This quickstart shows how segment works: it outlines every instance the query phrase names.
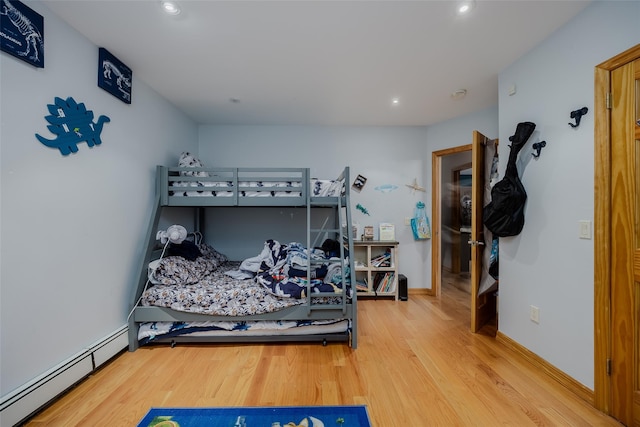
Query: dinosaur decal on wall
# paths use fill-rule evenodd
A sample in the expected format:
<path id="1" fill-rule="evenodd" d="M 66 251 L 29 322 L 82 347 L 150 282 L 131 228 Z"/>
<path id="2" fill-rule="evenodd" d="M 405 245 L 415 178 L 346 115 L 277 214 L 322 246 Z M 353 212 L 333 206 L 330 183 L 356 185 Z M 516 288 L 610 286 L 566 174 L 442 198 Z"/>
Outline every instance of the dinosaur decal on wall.
<path id="1" fill-rule="evenodd" d="M 51 140 L 47 139 L 35 133 L 36 138 L 44 145 L 53 148 L 58 148 L 63 156 L 78 152 L 78 143 L 86 142 L 89 147 L 102 144 L 100 136 L 104 123 L 110 122 L 110 118 L 103 115 L 99 117 L 97 123 L 93 122 L 94 115 L 92 111 L 86 109 L 83 103 L 78 104 L 71 96 L 65 100 L 55 97 L 55 104 L 48 104 L 47 107 L 51 115 L 44 117 L 50 123 L 47 127 L 51 132 L 57 135 L 57 139 Z"/>

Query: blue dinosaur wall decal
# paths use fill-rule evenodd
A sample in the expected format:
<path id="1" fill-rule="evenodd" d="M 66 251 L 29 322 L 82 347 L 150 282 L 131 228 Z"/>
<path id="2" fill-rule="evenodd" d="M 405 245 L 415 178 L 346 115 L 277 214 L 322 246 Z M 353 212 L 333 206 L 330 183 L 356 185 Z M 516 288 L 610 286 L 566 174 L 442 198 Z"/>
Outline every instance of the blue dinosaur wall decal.
<path id="1" fill-rule="evenodd" d="M 102 144 L 100 136 L 104 123 L 110 122 L 110 118 L 101 114 L 96 123 L 93 122 L 94 115 L 92 111 L 87 109 L 83 103 L 78 104 L 71 96 L 65 100 L 55 97 L 55 104 L 47 104 L 50 115 L 44 118 L 51 124 L 46 127 L 54 134 L 58 137 L 54 140 L 50 140 L 45 138 L 38 134 L 35 134 L 36 138 L 44 145 L 53 148 L 58 148 L 63 156 L 78 152 L 78 143 L 86 142 L 89 147 Z"/>

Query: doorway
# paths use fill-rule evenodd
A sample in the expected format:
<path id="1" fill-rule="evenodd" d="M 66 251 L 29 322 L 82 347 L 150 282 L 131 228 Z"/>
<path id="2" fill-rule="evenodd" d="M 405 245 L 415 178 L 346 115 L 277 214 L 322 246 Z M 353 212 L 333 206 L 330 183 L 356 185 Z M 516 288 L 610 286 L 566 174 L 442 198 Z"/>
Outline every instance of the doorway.
<path id="1" fill-rule="evenodd" d="M 460 207 L 460 184 L 462 172 L 469 169 L 472 163 L 472 144 L 432 152 L 432 181 L 433 185 L 432 194 L 433 223 L 432 260 L 431 295 L 440 297 L 443 287 L 443 279 L 447 280 L 448 285 L 470 289 L 470 278 L 459 274 L 465 270 L 469 272 L 469 260 L 464 268 L 462 241 L 460 231 L 462 213 Z"/>
<path id="2" fill-rule="evenodd" d="M 599 65 L 595 68 L 595 155 L 594 252 L 595 258 L 594 291 L 595 346 L 594 361 L 594 403 L 597 408 L 628 425 L 640 425 L 640 55 L 640 44 Z"/>
<path id="3" fill-rule="evenodd" d="M 485 227 L 482 220 L 482 211 L 486 201 L 485 196 L 491 194 L 485 191 L 485 187 L 489 184 L 497 157 L 497 148 L 498 140 L 491 140 L 477 131 L 472 131 L 472 144 L 432 152 L 432 199 L 433 221 L 432 264 L 432 280 L 431 295 L 442 296 L 443 284 L 457 289 L 463 283 L 469 291 L 465 298 L 470 309 L 470 331 L 476 333 L 485 328 L 488 334 L 495 336 L 497 329 L 497 276 L 491 277 L 490 258 L 494 248 L 485 248 Z M 444 281 L 450 279 L 453 283 Z"/>
<path id="4" fill-rule="evenodd" d="M 471 169 L 472 165 L 470 152 L 465 151 L 455 154 L 447 155 L 442 159 L 441 194 L 442 203 L 441 210 L 441 240 L 442 262 L 441 266 L 442 290 L 454 288 L 471 296 L 471 248 L 469 244 L 471 229 L 471 202 L 472 180 Z"/>

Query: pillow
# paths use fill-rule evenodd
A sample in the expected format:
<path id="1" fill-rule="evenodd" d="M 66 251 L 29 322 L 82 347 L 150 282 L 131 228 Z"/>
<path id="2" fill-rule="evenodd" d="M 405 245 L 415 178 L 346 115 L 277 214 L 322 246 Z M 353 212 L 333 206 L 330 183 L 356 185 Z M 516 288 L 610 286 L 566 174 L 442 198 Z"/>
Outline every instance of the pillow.
<path id="1" fill-rule="evenodd" d="M 205 167 L 202 161 L 189 152 L 182 152 L 178 164 L 179 167 L 188 168 L 203 168 Z M 206 177 L 210 175 L 206 172 L 200 171 L 181 171 L 181 176 L 191 176 Z"/>
<path id="2" fill-rule="evenodd" d="M 154 284 L 171 285 L 188 285 L 197 283 L 203 278 L 211 274 L 218 268 L 219 264 L 216 260 L 199 257 L 194 261 L 190 261 L 180 256 L 166 256 L 159 260 L 150 262 L 148 267 L 149 273 L 149 281 Z"/>
<path id="3" fill-rule="evenodd" d="M 198 247 L 203 257 L 211 259 L 217 261 L 219 264 L 223 264 L 229 261 L 227 256 L 219 252 L 211 246 L 205 243 L 200 243 Z"/>
<path id="4" fill-rule="evenodd" d="M 188 240 L 184 240 L 184 241 L 178 244 L 170 243 L 167 249 L 167 256 L 180 256 L 188 260 L 193 261 L 199 257 L 203 255 L 196 244 Z"/>

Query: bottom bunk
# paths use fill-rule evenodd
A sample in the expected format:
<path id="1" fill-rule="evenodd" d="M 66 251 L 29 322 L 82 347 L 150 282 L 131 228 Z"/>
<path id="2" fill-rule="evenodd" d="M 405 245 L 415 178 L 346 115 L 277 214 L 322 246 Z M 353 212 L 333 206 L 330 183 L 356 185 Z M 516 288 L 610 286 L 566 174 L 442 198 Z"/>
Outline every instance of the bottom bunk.
<path id="1" fill-rule="evenodd" d="M 315 320 L 281 321 L 193 322 L 149 322 L 140 324 L 138 334 L 138 342 L 142 345 L 168 343 L 172 345 L 181 342 L 195 343 L 200 342 L 246 342 L 319 341 L 324 344 L 335 341 L 350 341 L 351 335 L 351 323 L 349 319 L 335 320 Z"/>
<path id="2" fill-rule="evenodd" d="M 148 264 L 148 280 L 131 313 L 129 323 L 129 345 L 131 352 L 141 345 L 186 342 L 232 342 L 317 341 L 322 343 L 343 341 L 355 348 L 356 297 L 351 288 L 349 262 L 322 248 L 315 248 L 310 251 L 295 243 L 284 245 L 269 239 L 260 254 L 240 262 L 231 262 L 207 244 L 184 244 L 189 248 L 165 246 L 167 254 Z M 308 281 L 309 271 L 300 267 L 308 262 L 308 256 L 313 259 L 313 270 Z"/>

